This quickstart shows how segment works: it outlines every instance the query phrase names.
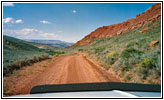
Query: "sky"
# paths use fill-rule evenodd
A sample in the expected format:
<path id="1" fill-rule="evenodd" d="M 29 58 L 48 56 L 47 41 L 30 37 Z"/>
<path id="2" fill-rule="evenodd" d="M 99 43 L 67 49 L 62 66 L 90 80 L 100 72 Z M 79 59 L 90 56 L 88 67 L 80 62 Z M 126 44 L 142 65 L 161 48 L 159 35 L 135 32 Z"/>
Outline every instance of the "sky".
<path id="1" fill-rule="evenodd" d="M 135 18 L 137 16 L 136 15 L 140 14 L 145 11 L 153 5 L 155 3 L 3 3 L 3 34 L 6 35 L 21 39 L 32 39 L 53 40 L 60 40 L 68 42 L 72 42 L 74 43 L 82 39 L 82 38 L 90 33 L 99 27 L 105 26 L 122 22 L 127 20 L 131 18 Z"/>

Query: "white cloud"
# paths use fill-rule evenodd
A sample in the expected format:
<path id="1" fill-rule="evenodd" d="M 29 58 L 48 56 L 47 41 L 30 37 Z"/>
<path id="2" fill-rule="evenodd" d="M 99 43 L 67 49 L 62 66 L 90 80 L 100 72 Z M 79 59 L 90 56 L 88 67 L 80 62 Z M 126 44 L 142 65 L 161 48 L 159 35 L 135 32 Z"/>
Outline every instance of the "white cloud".
<path id="1" fill-rule="evenodd" d="M 15 21 L 16 24 L 21 23 L 23 23 L 23 20 L 19 19 Z"/>
<path id="2" fill-rule="evenodd" d="M 28 39 L 55 39 L 59 36 L 57 34 L 53 33 L 45 32 L 41 30 L 30 28 L 25 28 L 17 30 L 5 29 L 3 30 L 3 34 L 10 36 L 17 37 L 15 38 Z"/>
<path id="3" fill-rule="evenodd" d="M 51 24 L 49 21 L 43 20 L 39 22 L 42 22 L 40 23 L 47 24 Z"/>
<path id="4" fill-rule="evenodd" d="M 14 5 L 14 3 L 3 3 L 3 6 L 8 6 L 13 7 Z"/>
<path id="5" fill-rule="evenodd" d="M 59 36 L 53 33 L 44 33 L 39 35 L 41 36 L 45 39 L 49 39 L 53 37 L 53 39 Z"/>
<path id="6" fill-rule="evenodd" d="M 8 18 L 3 19 L 4 24 L 16 24 L 23 23 L 23 20 L 22 19 L 14 20 L 14 19 L 10 17 L 6 17 Z"/>
<path id="7" fill-rule="evenodd" d="M 78 11 L 74 10 L 71 12 L 75 14 L 75 13 Z"/>
<path id="8" fill-rule="evenodd" d="M 27 35 L 25 34 L 35 33 L 39 33 L 40 31 L 36 29 L 26 28 L 22 28 L 24 29 L 17 30 L 13 30 L 14 33 L 19 35 L 20 34 L 24 34 Z"/>
<path id="9" fill-rule="evenodd" d="M 13 23 L 13 18 L 9 17 L 6 18 L 2 20 L 4 21 L 2 22 L 7 23 Z"/>

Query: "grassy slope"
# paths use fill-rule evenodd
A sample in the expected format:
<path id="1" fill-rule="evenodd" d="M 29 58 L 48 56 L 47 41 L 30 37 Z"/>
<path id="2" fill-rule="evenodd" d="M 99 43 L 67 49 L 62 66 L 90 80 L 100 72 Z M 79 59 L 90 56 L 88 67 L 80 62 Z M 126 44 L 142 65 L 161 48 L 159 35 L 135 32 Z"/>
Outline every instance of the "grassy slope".
<path id="1" fill-rule="evenodd" d="M 57 47 L 53 47 L 43 44 L 38 43 L 28 42 L 11 37 L 3 35 L 3 72 L 4 76 L 5 76 L 11 73 L 16 70 L 21 68 L 21 67 L 30 65 L 36 62 L 38 62 L 42 60 L 49 59 L 51 55 L 52 56 L 56 56 L 64 54 L 64 52 L 60 52 Z M 44 47 L 41 49 L 37 47 L 41 47 L 39 46 Z"/>
<path id="2" fill-rule="evenodd" d="M 126 33 L 110 38 L 100 39 L 92 42 L 84 46 L 77 46 L 69 48 L 67 48 L 63 51 L 67 51 L 67 53 L 74 53 L 74 51 L 79 50 L 79 51 L 88 52 L 90 57 L 96 59 L 101 65 L 107 69 L 112 68 L 125 82 L 150 83 L 160 83 L 161 63 L 161 22 L 159 21 L 155 21 L 157 22 L 149 23 L 149 24 Z M 149 44 L 155 40 L 156 40 L 160 42 L 154 46 L 156 47 L 150 47 Z M 148 32 L 144 33 L 139 32 L 139 30 L 146 28 L 147 27 L 149 28 Z"/>
<path id="3" fill-rule="evenodd" d="M 29 43 L 22 40 L 21 40 L 7 36 L 3 35 L 3 67 L 5 67 L 9 65 L 17 63 L 19 60 L 23 60 L 31 58 L 41 56 L 39 55 L 44 55 L 45 53 L 44 51 L 34 46 Z"/>

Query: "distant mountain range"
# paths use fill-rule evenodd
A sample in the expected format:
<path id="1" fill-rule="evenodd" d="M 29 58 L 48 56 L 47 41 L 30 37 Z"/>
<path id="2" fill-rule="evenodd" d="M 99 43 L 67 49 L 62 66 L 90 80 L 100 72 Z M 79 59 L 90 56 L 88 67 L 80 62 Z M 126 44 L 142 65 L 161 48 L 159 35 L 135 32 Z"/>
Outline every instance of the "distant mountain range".
<path id="1" fill-rule="evenodd" d="M 38 43 L 45 44 L 51 46 L 59 47 L 62 48 L 70 46 L 74 44 L 75 43 L 70 43 L 58 40 L 39 40 L 29 39 L 25 39 L 25 41 L 33 42 Z"/>

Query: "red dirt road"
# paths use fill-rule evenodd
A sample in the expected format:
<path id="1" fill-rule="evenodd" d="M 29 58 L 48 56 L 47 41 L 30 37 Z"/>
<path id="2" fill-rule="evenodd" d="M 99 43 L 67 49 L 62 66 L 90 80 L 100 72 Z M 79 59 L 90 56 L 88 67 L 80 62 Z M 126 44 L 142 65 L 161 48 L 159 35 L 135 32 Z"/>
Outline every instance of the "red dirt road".
<path id="1" fill-rule="evenodd" d="M 101 82 L 117 82 L 121 80 L 118 78 L 112 73 L 106 70 L 89 60 L 82 54 L 73 56 L 68 56 L 54 57 L 48 64 L 46 60 L 44 64 L 45 67 L 40 67 L 42 66 L 38 63 L 31 66 L 26 67 L 20 70 L 19 71 L 17 75 L 12 75 L 9 77 L 4 77 L 4 85 L 6 85 L 10 88 L 3 94 L 6 95 L 26 94 L 28 94 L 33 86 L 47 84 L 62 84 L 81 83 Z M 32 70 L 32 72 L 30 73 L 28 72 Z"/>

